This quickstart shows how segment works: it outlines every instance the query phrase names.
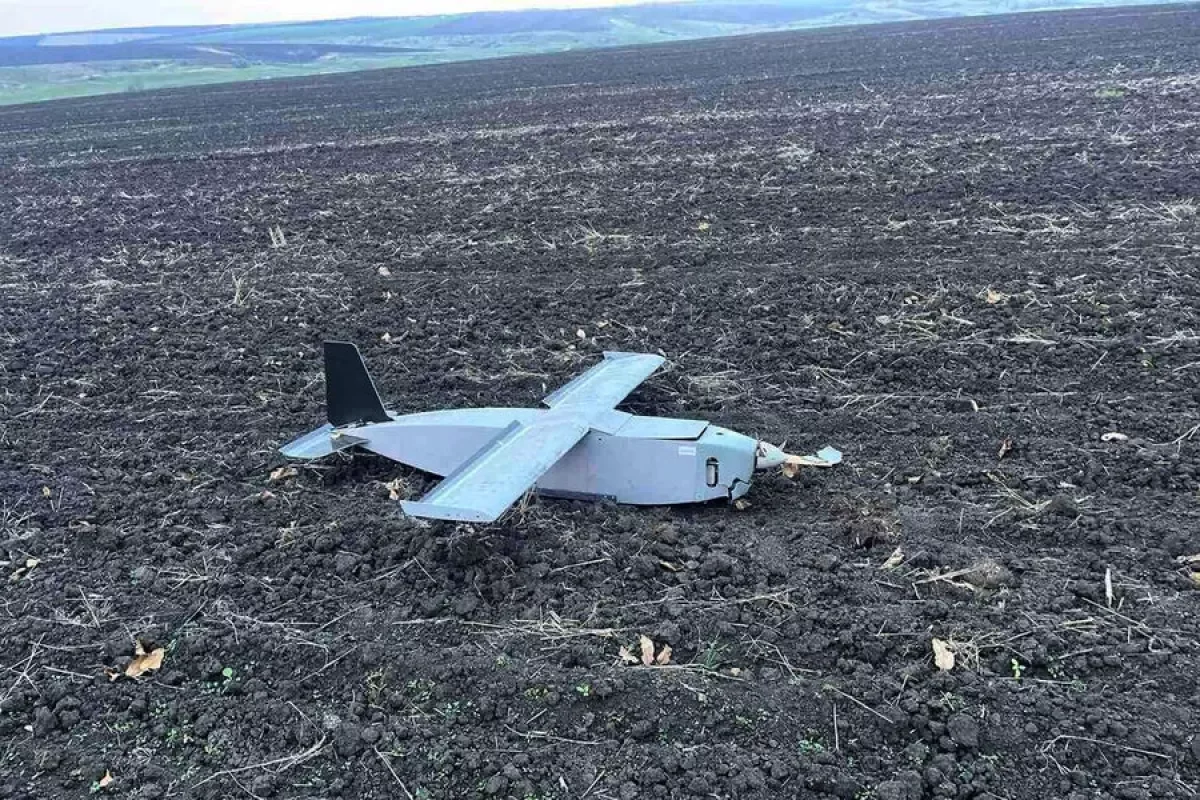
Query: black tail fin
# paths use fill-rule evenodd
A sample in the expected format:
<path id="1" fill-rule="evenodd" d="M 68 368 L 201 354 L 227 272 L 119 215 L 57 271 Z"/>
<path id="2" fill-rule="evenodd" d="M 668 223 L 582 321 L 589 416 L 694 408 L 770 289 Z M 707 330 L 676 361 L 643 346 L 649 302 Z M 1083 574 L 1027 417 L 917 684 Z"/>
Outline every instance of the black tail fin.
<path id="1" fill-rule="evenodd" d="M 324 346 L 324 359 L 327 411 L 328 421 L 336 427 L 354 423 L 386 422 L 391 419 L 385 410 L 356 346 L 352 343 L 325 341 Z"/>

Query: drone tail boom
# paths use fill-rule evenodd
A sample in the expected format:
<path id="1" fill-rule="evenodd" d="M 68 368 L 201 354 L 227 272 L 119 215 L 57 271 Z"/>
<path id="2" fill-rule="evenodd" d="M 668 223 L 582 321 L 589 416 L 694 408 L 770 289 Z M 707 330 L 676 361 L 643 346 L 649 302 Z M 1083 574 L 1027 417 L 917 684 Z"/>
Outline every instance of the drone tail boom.
<path id="1" fill-rule="evenodd" d="M 324 345 L 324 362 L 328 421 L 335 427 L 354 424 L 388 422 L 391 418 L 385 410 L 357 347 L 353 343 L 326 341 Z"/>

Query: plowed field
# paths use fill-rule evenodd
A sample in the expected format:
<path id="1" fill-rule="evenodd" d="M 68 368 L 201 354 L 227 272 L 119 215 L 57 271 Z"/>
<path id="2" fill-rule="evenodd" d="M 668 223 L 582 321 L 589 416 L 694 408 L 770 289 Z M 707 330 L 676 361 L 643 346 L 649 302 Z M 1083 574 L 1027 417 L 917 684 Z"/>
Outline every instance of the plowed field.
<path id="1" fill-rule="evenodd" d="M 1193 5 L 845 29 L 77 100 L 0 111 L 0 797 L 639 798 L 1188 798 L 1200 790 L 1200 155 L 1200 11 Z M 485 529 L 404 519 L 395 498 L 422 495 L 435 479 L 364 453 L 285 470 L 278 446 L 322 422 L 321 339 L 358 341 L 388 406 L 399 412 L 472 405 L 532 405 L 610 349 L 661 352 L 670 360 L 624 406 L 639 413 L 702 418 L 806 452 L 831 443 L 847 455 L 836 470 L 758 477 L 743 511 L 723 505 L 643 509 L 538 499 Z M 664 666 L 621 663 L 643 636 L 673 652 Z M 137 641 L 163 655 L 162 668 L 126 678 Z M 934 664 L 935 638 L 955 656 L 950 670 Z"/>

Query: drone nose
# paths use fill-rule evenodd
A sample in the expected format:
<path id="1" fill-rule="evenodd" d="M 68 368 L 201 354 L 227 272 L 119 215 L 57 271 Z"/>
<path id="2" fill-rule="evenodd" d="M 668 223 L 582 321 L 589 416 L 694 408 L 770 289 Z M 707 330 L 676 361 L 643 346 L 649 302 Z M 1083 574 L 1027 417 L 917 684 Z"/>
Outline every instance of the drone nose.
<path id="1" fill-rule="evenodd" d="M 786 461 L 787 455 L 780 448 L 765 441 L 759 441 L 756 448 L 756 457 L 755 470 L 762 470 L 769 469 L 780 466 Z"/>

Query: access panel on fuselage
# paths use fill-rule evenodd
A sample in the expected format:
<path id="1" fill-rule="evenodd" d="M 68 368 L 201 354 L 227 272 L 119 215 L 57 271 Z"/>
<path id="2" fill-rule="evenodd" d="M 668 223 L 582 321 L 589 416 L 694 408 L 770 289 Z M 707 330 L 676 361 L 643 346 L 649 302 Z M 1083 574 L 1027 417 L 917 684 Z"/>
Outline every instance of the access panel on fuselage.
<path id="1" fill-rule="evenodd" d="M 703 472 L 698 468 L 696 443 L 692 441 L 631 438 L 601 433 L 593 430 L 537 481 L 537 491 L 568 496 L 610 497 L 621 503 L 649 505 L 693 502 L 704 497 L 698 495 L 697 476 Z"/>

